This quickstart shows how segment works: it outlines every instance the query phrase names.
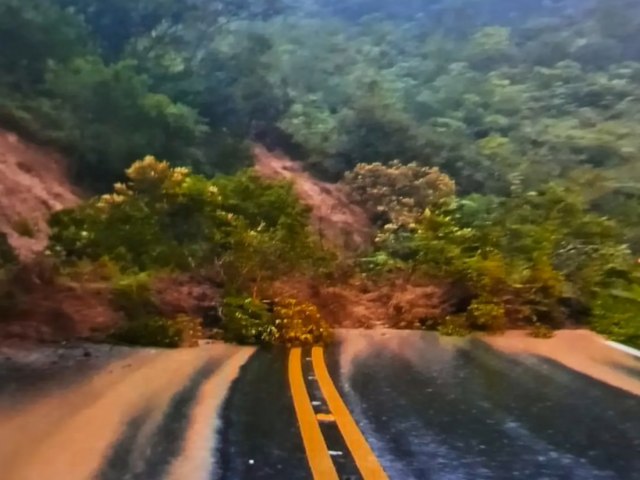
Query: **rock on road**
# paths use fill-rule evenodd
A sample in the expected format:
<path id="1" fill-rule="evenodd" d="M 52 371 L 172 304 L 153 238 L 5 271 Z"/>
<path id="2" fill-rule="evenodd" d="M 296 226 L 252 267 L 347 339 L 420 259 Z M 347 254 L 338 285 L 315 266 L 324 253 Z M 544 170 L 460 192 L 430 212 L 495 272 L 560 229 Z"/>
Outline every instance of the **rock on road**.
<path id="1" fill-rule="evenodd" d="M 324 350 L 253 349 L 216 343 L 189 350 L 130 349 L 94 346 L 29 350 L 0 350 L 0 479 L 5 480 L 96 480 L 345 479 L 640 479 L 640 359 L 614 349 L 588 331 L 564 331 L 551 340 L 535 340 L 518 331 L 495 337 L 459 339 L 444 338 L 431 333 L 378 330 L 338 332 L 336 343 Z"/>

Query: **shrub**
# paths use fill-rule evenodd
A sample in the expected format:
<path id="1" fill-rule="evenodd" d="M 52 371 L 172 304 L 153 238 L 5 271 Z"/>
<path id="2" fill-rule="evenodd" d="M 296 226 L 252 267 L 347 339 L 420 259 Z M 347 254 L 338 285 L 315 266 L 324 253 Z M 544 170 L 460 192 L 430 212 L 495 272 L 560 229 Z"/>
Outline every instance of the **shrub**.
<path id="1" fill-rule="evenodd" d="M 113 284 L 112 300 L 116 308 L 124 313 L 127 318 L 131 320 L 135 320 L 148 317 L 156 312 L 156 308 L 151 296 L 151 275 L 148 273 L 133 274 L 125 275 L 116 279 Z"/>
<path id="2" fill-rule="evenodd" d="M 453 197 L 455 190 L 454 181 L 436 168 L 423 167 L 414 163 L 406 165 L 396 161 L 386 166 L 380 163 L 357 165 L 353 171 L 346 173 L 343 182 L 347 187 L 351 200 L 365 210 L 375 223 L 381 226 L 392 224 L 399 226 L 409 226 L 416 222 L 426 209 L 438 205 L 444 201 Z"/>
<path id="3" fill-rule="evenodd" d="M 467 324 L 470 328 L 492 331 L 503 330 L 509 323 L 538 323 L 554 327 L 562 325 L 578 311 L 583 311 L 593 300 L 594 292 L 616 278 L 628 276 L 633 267 L 629 250 L 622 244 L 619 229 L 615 223 L 588 211 L 584 200 L 571 190 L 552 185 L 536 192 L 516 193 L 509 199 L 473 196 L 426 211 L 416 224 L 415 232 L 382 232 L 377 246 L 389 256 L 403 261 L 425 275 L 456 281 L 465 286 L 473 300 L 467 312 Z"/>
<path id="4" fill-rule="evenodd" d="M 98 281 L 110 282 L 115 282 L 119 280 L 122 274 L 118 264 L 106 257 L 103 257 L 95 262 L 87 259 L 81 260 L 71 265 L 63 266 L 61 272 L 64 277 L 72 281 L 82 282 L 86 283 Z"/>
<path id="5" fill-rule="evenodd" d="M 249 297 L 226 297 L 223 303 L 223 320 L 221 327 L 224 332 L 224 336 L 225 340 L 242 344 L 258 344 L 273 343 L 272 340 L 276 336 L 272 318 L 272 314 L 264 303 Z"/>
<path id="6" fill-rule="evenodd" d="M 201 320 L 183 314 L 173 319 L 168 319 L 160 317 L 147 317 L 127 322 L 111 335 L 112 340 L 129 345 L 170 348 L 185 347 L 193 347 L 198 345 L 198 340 L 204 337 Z"/>
<path id="7" fill-rule="evenodd" d="M 75 208 L 54 214 L 50 222 L 51 227 L 50 250 L 55 254 L 72 262 L 84 259 L 97 260 L 106 257 L 118 263 L 126 269 L 148 270 L 158 268 L 189 270 L 204 264 L 216 264 L 222 268 L 226 278 L 238 288 L 246 290 L 255 282 L 316 264 L 322 252 L 308 231 L 308 210 L 300 204 L 288 183 L 264 181 L 247 172 L 213 181 L 192 173 L 189 169 L 173 167 L 150 156 L 133 164 L 127 171 L 128 183 L 114 185 L 114 192 Z"/>
<path id="8" fill-rule="evenodd" d="M 329 343 L 332 336 L 330 327 L 321 317 L 316 306 L 309 303 L 299 302 L 293 299 L 277 300 L 274 311 L 274 321 L 277 334 L 274 343 L 289 345 L 308 345 Z"/>
<path id="9" fill-rule="evenodd" d="M 55 213 L 50 222 L 52 231 L 50 249 L 54 253 L 69 260 L 110 258 L 126 267 L 147 270 L 153 268 L 167 268 L 188 269 L 199 263 L 209 260 L 226 249 L 228 231 L 233 222 L 219 208 L 219 195 L 215 186 L 202 177 L 193 174 L 186 168 L 171 168 L 168 163 L 158 161 L 151 156 L 134 163 L 127 172 L 129 183 L 114 185 L 114 193 L 93 200 L 77 208 Z"/>
<path id="10" fill-rule="evenodd" d="M 507 325 L 507 320 L 504 306 L 495 300 L 484 297 L 476 299 L 472 302 L 467 311 L 467 323 L 471 328 L 481 330 L 492 332 L 496 332 L 503 331 Z"/>
<path id="11" fill-rule="evenodd" d="M 542 339 L 551 339 L 554 335 L 554 330 L 548 326 L 537 322 L 536 321 L 528 332 L 531 337 Z"/>
<path id="12" fill-rule="evenodd" d="M 17 256 L 9 243 L 5 234 L 0 231 L 0 318 L 6 318 L 16 310 L 19 302 L 17 293 L 11 286 L 12 267 L 16 266 L 18 262 Z"/>
<path id="13" fill-rule="evenodd" d="M 614 340 L 640 349 L 640 295 L 640 285 L 626 284 L 619 288 L 602 291 L 598 294 L 593 306 L 591 325 L 594 330 Z"/>
<path id="14" fill-rule="evenodd" d="M 452 315 L 447 317 L 438 328 L 438 333 L 445 336 L 456 336 L 460 337 L 468 335 L 471 331 L 467 321 L 466 317 L 463 313 L 462 315 Z"/>
<path id="15" fill-rule="evenodd" d="M 265 303 L 251 298 L 227 297 L 223 305 L 223 315 L 224 319 L 222 326 L 225 340 L 246 344 L 308 345 L 328 343 L 331 338 L 331 331 L 329 326 L 321 317 L 316 307 L 310 304 L 298 302 L 292 299 L 282 300 L 277 300 L 271 309 Z"/>

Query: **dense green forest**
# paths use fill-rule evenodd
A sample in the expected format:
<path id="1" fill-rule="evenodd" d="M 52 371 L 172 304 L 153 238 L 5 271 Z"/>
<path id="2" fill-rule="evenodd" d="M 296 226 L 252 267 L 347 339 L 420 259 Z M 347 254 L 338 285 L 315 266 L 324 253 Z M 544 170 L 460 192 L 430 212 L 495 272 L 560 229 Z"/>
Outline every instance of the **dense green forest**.
<path id="1" fill-rule="evenodd" d="M 538 334 L 569 324 L 587 324 L 615 339 L 640 345 L 640 279 L 636 260 L 640 252 L 640 6 L 635 0 L 545 1 L 468 0 L 385 2 L 379 0 L 331 1 L 137 0 L 0 0 L 0 124 L 66 153 L 77 181 L 97 194 L 113 191 L 75 210 L 54 215 L 50 253 L 63 262 L 112 262 L 121 273 L 114 282 L 141 282 L 156 269 L 192 270 L 206 264 L 219 266 L 228 294 L 227 330 L 235 340 L 289 343 L 300 333 L 275 334 L 282 319 L 301 318 L 306 342 L 325 338 L 325 327 L 311 306 L 290 305 L 268 310 L 256 298 L 259 285 L 296 270 L 336 281 L 336 270 L 380 282 L 394 275 L 446 281 L 466 297 L 457 308 L 423 324 L 450 334 L 528 325 Z M 355 260 L 320 248 L 307 228 L 308 212 L 296 201 L 289 185 L 266 183 L 243 169 L 251 165 L 250 141 L 284 150 L 322 180 L 342 182 L 379 230 L 374 246 Z M 148 329 L 169 328 L 156 318 Z"/>

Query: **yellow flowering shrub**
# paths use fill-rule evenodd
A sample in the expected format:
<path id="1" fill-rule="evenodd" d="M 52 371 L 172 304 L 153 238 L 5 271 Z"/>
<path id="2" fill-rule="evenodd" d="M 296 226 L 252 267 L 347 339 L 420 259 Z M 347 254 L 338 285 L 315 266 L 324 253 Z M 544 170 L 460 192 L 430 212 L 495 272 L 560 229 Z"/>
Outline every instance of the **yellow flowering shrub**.
<path id="1" fill-rule="evenodd" d="M 327 323 L 321 316 L 316 306 L 312 304 L 298 301 L 294 299 L 286 299 L 282 300 L 277 300 L 275 306 L 273 314 L 274 318 L 276 336 L 272 343 L 288 345 L 308 345 L 328 343 L 332 337 L 330 326 Z"/>
<path id="2" fill-rule="evenodd" d="M 283 299 L 272 302 L 264 302 L 248 297 L 229 297 L 224 300 L 223 311 L 224 320 L 222 324 L 225 339 L 244 344 L 273 344 L 291 346 L 322 344 L 329 342 L 332 337 L 330 326 L 323 320 L 316 306 L 309 303 L 300 302 L 293 299 Z"/>
<path id="3" fill-rule="evenodd" d="M 388 224 L 406 227 L 413 225 L 426 210 L 455 195 L 455 184 L 453 180 L 438 169 L 421 166 L 414 163 L 403 165 L 398 160 L 386 165 L 379 163 L 357 165 L 354 170 L 346 174 L 343 181 L 353 202 L 362 207 L 377 224 L 381 226 Z"/>

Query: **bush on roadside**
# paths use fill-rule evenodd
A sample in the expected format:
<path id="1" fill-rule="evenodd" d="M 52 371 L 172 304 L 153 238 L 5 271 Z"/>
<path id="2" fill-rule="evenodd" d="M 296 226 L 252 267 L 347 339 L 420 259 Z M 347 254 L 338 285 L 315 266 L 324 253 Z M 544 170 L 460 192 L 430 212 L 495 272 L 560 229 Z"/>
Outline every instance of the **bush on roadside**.
<path id="1" fill-rule="evenodd" d="M 115 307 L 125 315 L 128 319 L 133 321 L 150 316 L 156 313 L 156 308 L 151 296 L 151 275 L 147 273 L 134 274 L 124 275 L 116 279 L 113 283 L 112 288 L 112 301 Z"/>
<path id="2" fill-rule="evenodd" d="M 152 347 L 174 348 L 183 347 L 193 347 L 198 345 L 198 340 L 204 338 L 204 333 L 201 320 L 185 315 L 180 315 L 173 319 L 152 316 L 129 321 L 125 323 L 110 336 L 114 342 L 130 345 Z"/>
<path id="3" fill-rule="evenodd" d="M 621 285 L 620 288 L 600 292 L 594 303 L 591 323 L 591 327 L 597 332 L 615 341 L 635 347 L 640 349 L 640 285 Z"/>
<path id="4" fill-rule="evenodd" d="M 467 311 L 467 322 L 469 326 L 475 330 L 480 330 L 490 332 L 500 332 L 505 330 L 507 326 L 507 320 L 504 305 L 489 298 L 480 297 L 472 302 Z"/>
<path id="5" fill-rule="evenodd" d="M 445 318 L 443 322 L 439 326 L 437 330 L 441 335 L 448 336 L 455 336 L 460 337 L 468 335 L 471 331 L 471 330 L 468 324 L 466 316 L 463 314 L 459 314 L 455 315 L 451 315 Z"/>
<path id="6" fill-rule="evenodd" d="M 595 292 L 619 278 L 628 278 L 635 269 L 630 250 L 622 243 L 619 225 L 609 219 L 589 211 L 585 200 L 579 193 L 562 186 L 551 184 L 539 191 L 515 193 L 508 201 L 494 197 L 470 196 L 425 212 L 416 224 L 414 232 L 383 231 L 379 236 L 378 248 L 388 256 L 413 266 L 416 274 L 458 282 L 468 293 L 468 306 L 466 310 L 466 327 L 476 330 L 501 331 L 509 325 L 544 325 L 554 328 L 575 320 L 592 306 Z M 444 322 L 443 330 L 455 330 L 456 323 Z"/>
<path id="7" fill-rule="evenodd" d="M 272 314 L 266 304 L 250 297 L 226 297 L 223 303 L 223 320 L 221 327 L 224 333 L 224 339 L 228 341 L 243 344 L 257 344 L 274 343 L 270 340 L 275 337 L 275 327 L 272 321 Z"/>
<path id="8" fill-rule="evenodd" d="M 293 299 L 277 300 L 276 302 L 273 315 L 277 335 L 273 343 L 291 346 L 296 345 L 303 345 L 324 344 L 330 342 L 332 337 L 331 328 L 321 316 L 316 306 L 312 304 L 303 302 L 299 302 Z"/>
<path id="9" fill-rule="evenodd" d="M 226 340 L 245 344 L 272 344 L 292 346 L 297 345 L 325 344 L 331 340 L 331 330 L 329 326 L 321 317 L 316 307 L 312 304 L 300 302 L 292 299 L 276 300 L 271 307 L 265 303 L 249 297 L 229 297 L 224 300 L 222 329 Z"/>
<path id="10" fill-rule="evenodd" d="M 546 325 L 538 323 L 534 323 L 534 324 L 531 328 L 528 333 L 531 337 L 535 338 L 544 339 L 548 339 L 552 338 L 555 334 L 553 329 Z"/>

